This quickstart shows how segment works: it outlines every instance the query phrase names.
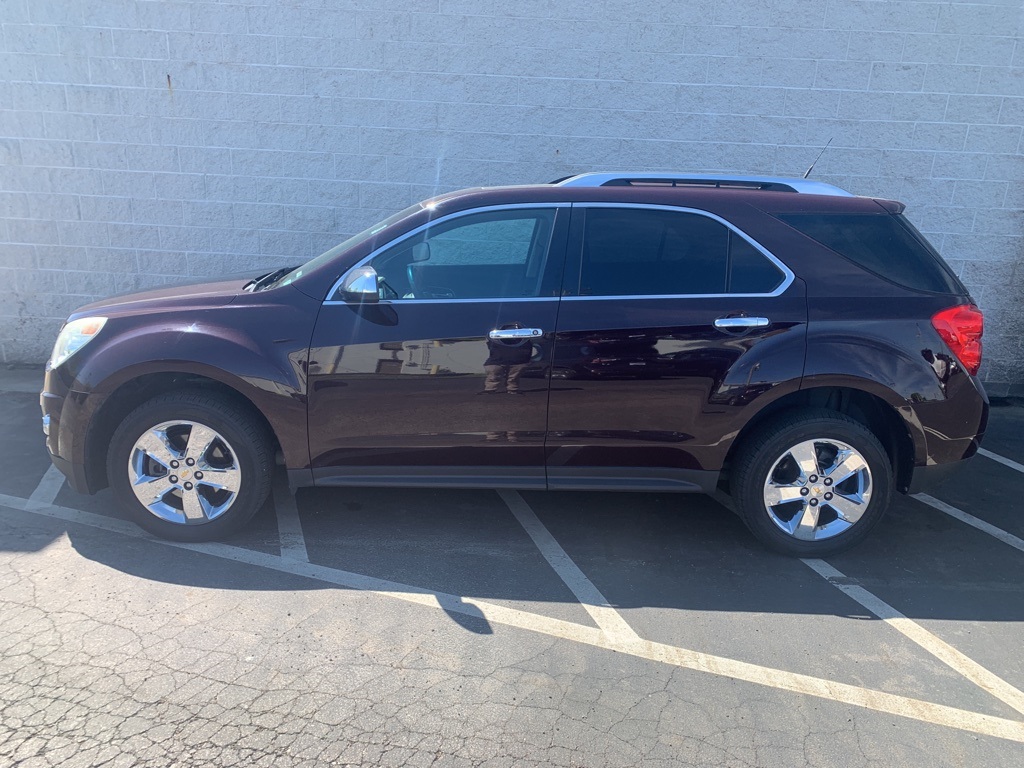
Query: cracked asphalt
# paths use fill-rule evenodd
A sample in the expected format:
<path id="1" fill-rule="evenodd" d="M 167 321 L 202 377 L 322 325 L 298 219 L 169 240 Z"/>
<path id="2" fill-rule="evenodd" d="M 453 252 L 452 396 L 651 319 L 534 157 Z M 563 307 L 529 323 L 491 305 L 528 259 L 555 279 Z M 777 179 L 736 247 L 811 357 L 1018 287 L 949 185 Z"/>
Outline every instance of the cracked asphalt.
<path id="1" fill-rule="evenodd" d="M 1019 766 L 1024 756 L 1024 631 L 1024 551 L 916 499 L 901 498 L 867 543 L 816 568 L 763 551 L 733 515 L 711 498 L 662 494 L 524 493 L 521 498 L 586 581 L 574 582 L 529 535 L 501 496 L 491 491 L 301 490 L 294 503 L 270 500 L 247 531 L 222 545 L 192 547 L 160 543 L 121 519 L 108 492 L 85 498 L 63 487 L 42 493 L 49 464 L 40 431 L 35 372 L 0 370 L 0 715 L 0 766 L 579 766 Z M 1019 540 L 1024 536 L 1024 472 L 980 456 L 968 471 L 931 495 Z M 1024 408 L 995 407 L 985 448 L 1012 461 L 1024 463 Z M 855 586 L 898 613 L 886 622 L 860 601 Z M 305 548 L 297 551 L 282 534 L 289 514 L 296 516 Z M 633 632 L 616 637 L 600 623 L 611 609 Z M 592 587 L 608 601 L 603 609 L 587 610 L 578 595 Z M 966 661 L 951 663 L 950 648 L 997 681 L 982 686 Z"/>

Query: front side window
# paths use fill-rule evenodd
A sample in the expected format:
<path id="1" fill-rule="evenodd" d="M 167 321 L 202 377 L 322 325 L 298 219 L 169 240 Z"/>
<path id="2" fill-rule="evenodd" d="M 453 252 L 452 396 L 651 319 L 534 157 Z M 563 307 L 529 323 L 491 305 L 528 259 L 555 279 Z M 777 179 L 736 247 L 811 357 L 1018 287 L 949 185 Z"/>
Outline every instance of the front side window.
<path id="1" fill-rule="evenodd" d="M 771 293 L 782 284 L 785 276 L 778 266 L 742 237 L 715 219 L 698 214 L 662 210 L 594 207 L 586 210 L 579 296 L 634 296 Z"/>
<path id="2" fill-rule="evenodd" d="M 469 214 L 437 223 L 375 256 L 368 264 L 377 272 L 381 298 L 395 301 L 421 299 L 492 299 L 531 298 L 555 294 L 556 287 L 547 284 L 551 279 L 547 265 L 556 208 L 540 208 L 491 211 Z"/>

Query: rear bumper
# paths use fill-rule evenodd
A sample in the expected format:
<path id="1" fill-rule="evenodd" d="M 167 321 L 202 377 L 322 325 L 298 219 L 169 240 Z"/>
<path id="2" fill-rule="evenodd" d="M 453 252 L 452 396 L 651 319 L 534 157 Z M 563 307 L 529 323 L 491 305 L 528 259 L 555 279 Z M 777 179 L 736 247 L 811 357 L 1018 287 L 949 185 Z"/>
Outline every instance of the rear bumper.
<path id="1" fill-rule="evenodd" d="M 946 399 L 914 404 L 912 414 L 919 437 L 916 441 L 915 465 L 904 490 L 901 483 L 900 490 L 909 493 L 922 492 L 932 488 L 959 471 L 977 452 L 986 431 L 990 407 L 987 395 L 981 382 L 975 377 L 960 374 L 946 384 Z"/>
<path id="2" fill-rule="evenodd" d="M 928 492 L 945 481 L 950 477 L 959 473 L 964 467 L 970 463 L 971 458 L 967 458 L 958 461 L 915 467 L 907 493 L 912 494 L 924 492 Z"/>

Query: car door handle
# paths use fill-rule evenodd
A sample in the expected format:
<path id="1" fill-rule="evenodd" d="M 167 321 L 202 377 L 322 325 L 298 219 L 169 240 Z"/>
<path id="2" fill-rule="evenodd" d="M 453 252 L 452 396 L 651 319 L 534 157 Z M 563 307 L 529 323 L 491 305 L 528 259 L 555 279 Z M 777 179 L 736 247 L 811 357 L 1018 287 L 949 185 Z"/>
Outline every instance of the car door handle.
<path id="1" fill-rule="evenodd" d="M 770 325 L 770 319 L 763 317 L 725 317 L 714 320 L 714 327 L 721 330 L 742 330 L 756 328 L 763 328 Z"/>
<path id="2" fill-rule="evenodd" d="M 543 335 L 543 330 L 535 328 L 512 328 L 508 329 L 496 329 L 489 332 L 488 337 L 493 340 L 513 340 L 539 337 Z"/>

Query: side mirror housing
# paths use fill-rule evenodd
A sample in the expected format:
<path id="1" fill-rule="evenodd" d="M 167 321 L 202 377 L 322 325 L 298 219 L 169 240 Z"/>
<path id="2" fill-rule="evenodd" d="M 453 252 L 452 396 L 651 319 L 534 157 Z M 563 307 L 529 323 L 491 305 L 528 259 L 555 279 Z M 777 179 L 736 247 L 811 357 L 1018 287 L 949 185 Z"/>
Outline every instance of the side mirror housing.
<path id="1" fill-rule="evenodd" d="M 362 266 L 351 271 L 344 279 L 339 289 L 340 296 L 346 303 L 363 304 L 375 304 L 379 302 L 378 281 L 378 276 L 375 270 L 369 266 Z"/>

